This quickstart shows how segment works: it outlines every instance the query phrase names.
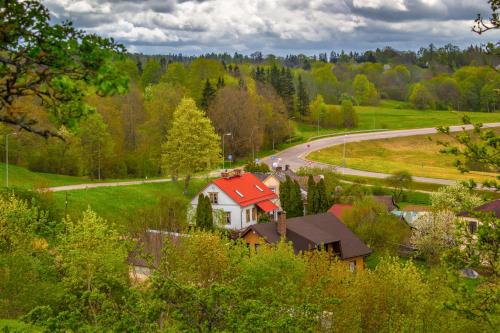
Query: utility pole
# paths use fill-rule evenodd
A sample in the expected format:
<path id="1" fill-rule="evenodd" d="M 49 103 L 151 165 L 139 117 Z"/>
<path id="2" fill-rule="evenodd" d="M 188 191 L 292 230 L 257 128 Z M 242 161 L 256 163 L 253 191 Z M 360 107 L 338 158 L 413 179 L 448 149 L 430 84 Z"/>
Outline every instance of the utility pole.
<path id="1" fill-rule="evenodd" d="M 99 182 L 101 179 L 101 144 L 99 140 L 98 145 L 98 176 Z"/>
<path id="2" fill-rule="evenodd" d="M 225 136 L 230 136 L 233 134 L 229 132 L 230 133 L 226 133 L 222 135 L 222 150 L 223 168 L 221 169 L 225 170 L 225 140 L 224 142 Z"/>
<path id="3" fill-rule="evenodd" d="M 289 139 L 289 144 L 291 144 L 291 124 L 290 124 L 292 119 L 296 118 L 294 117 L 290 117 L 288 121 L 288 125 Z"/>
<path id="4" fill-rule="evenodd" d="M 317 136 L 319 136 L 319 132 L 320 120 L 319 114 L 318 113 L 317 128 Z"/>
<path id="5" fill-rule="evenodd" d="M 346 164 L 345 160 L 346 150 L 346 134 L 344 134 L 343 143 L 343 166 L 342 173 L 345 174 L 345 170 Z"/>

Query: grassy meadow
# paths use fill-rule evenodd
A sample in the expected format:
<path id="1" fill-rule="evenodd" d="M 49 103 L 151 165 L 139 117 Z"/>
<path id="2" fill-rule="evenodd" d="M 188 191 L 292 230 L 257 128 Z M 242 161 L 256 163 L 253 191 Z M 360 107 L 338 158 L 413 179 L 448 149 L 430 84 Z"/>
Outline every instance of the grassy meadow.
<path id="1" fill-rule="evenodd" d="M 359 120 L 358 126 L 347 131 L 362 131 L 382 129 L 393 130 L 401 129 L 420 128 L 455 125 L 460 125 L 463 115 L 468 115 L 473 122 L 500 122 L 500 113 L 470 112 L 445 111 L 425 110 L 417 110 L 409 108 L 408 103 L 388 100 L 384 100 L 377 106 L 357 106 L 356 110 Z M 318 135 L 317 126 L 309 124 L 301 123 L 296 122 L 295 125 L 295 136 L 294 141 L 299 142 L 304 142 Z M 326 129 L 322 128 L 320 123 L 319 136 L 339 133 L 343 133 L 346 129 Z"/>
<path id="2" fill-rule="evenodd" d="M 79 177 L 45 173 L 33 172 L 25 168 L 10 164 L 9 165 L 8 169 L 9 173 L 9 186 L 21 187 L 26 189 L 68 185 L 87 183 L 91 181 L 86 177 Z M 6 186 L 6 167 L 5 163 L 0 163 L 0 186 Z"/>
<path id="3" fill-rule="evenodd" d="M 453 165 L 454 157 L 439 153 L 440 148 L 435 141 L 440 138 L 445 140 L 445 136 L 435 135 L 430 136 L 435 140 L 430 141 L 427 136 L 415 136 L 398 138 L 374 140 L 375 141 L 348 143 L 346 147 L 346 166 L 351 168 L 376 172 L 391 173 L 401 170 L 406 170 L 415 176 L 421 176 L 457 180 L 473 179 L 479 182 L 487 180 L 494 180 L 497 174 L 488 172 L 473 171 L 469 173 L 461 174 Z M 317 161 L 337 165 L 342 164 L 343 146 L 337 146 L 308 154 L 308 158 Z"/>
<path id="4" fill-rule="evenodd" d="M 162 196 L 170 196 L 184 199 L 188 201 L 204 186 L 207 184 L 208 180 L 196 178 L 191 180 L 188 196 L 183 195 L 183 182 L 152 183 L 139 185 L 94 188 L 82 190 L 55 192 L 52 195 L 59 209 L 64 212 L 66 196 L 68 201 L 67 208 L 67 213 L 72 217 L 76 218 L 80 216 L 82 212 L 89 208 L 93 210 L 103 217 L 111 221 L 120 222 L 135 215 L 139 209 L 158 204 Z"/>

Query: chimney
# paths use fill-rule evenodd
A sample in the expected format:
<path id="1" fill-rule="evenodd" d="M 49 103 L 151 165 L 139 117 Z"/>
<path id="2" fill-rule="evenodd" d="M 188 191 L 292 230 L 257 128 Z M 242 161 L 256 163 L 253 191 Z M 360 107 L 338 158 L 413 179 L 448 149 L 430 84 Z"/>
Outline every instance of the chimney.
<path id="1" fill-rule="evenodd" d="M 281 237 L 286 237 L 286 212 L 284 211 L 280 211 L 281 212 L 278 212 L 277 229 L 278 235 L 279 233 Z"/>

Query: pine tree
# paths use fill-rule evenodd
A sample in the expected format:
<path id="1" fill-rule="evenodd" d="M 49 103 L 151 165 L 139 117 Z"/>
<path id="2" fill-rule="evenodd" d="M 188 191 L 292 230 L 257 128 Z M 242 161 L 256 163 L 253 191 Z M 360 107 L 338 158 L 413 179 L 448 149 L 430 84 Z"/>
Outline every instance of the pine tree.
<path id="1" fill-rule="evenodd" d="M 280 72 L 278 68 L 274 63 L 269 73 L 269 82 L 273 87 L 278 95 L 282 97 L 282 92 L 280 76 Z"/>
<path id="2" fill-rule="evenodd" d="M 297 181 L 291 181 L 290 186 L 290 198 L 289 209 L 287 212 L 287 216 L 292 217 L 304 216 L 303 215 L 303 203 L 302 199 L 300 186 Z"/>
<path id="3" fill-rule="evenodd" d="M 290 178 L 286 175 L 286 180 L 280 184 L 280 188 L 279 195 L 281 207 L 286 213 L 289 207 L 290 197 L 290 182 L 291 184 Z"/>
<path id="4" fill-rule="evenodd" d="M 330 207 L 330 201 L 327 194 L 326 187 L 324 180 L 325 179 L 320 179 L 320 180 L 317 185 L 316 188 L 317 193 L 316 194 L 319 199 L 319 207 L 316 208 L 318 208 L 317 213 L 323 213 L 327 211 Z"/>
<path id="5" fill-rule="evenodd" d="M 289 115 L 293 115 L 294 111 L 294 101 L 295 89 L 293 81 L 293 77 L 290 69 L 288 67 L 285 71 L 283 67 L 281 74 L 281 78 L 282 97 L 284 101 Z"/>
<path id="6" fill-rule="evenodd" d="M 314 203 L 317 193 L 316 184 L 312 175 L 309 175 L 308 181 L 307 202 L 307 214 L 315 214 L 316 212 Z"/>
<path id="7" fill-rule="evenodd" d="M 217 89 L 220 89 L 225 86 L 224 78 L 222 77 L 218 77 L 217 86 L 216 84 Z"/>
<path id="8" fill-rule="evenodd" d="M 212 208 L 209 197 L 202 194 L 200 194 L 198 199 L 198 203 L 196 213 L 196 226 L 203 230 L 213 230 L 214 225 L 213 224 L 213 215 Z"/>
<path id="9" fill-rule="evenodd" d="M 216 91 L 211 84 L 209 80 L 210 79 L 207 79 L 202 93 L 202 97 L 200 103 L 201 108 L 206 111 L 211 103 L 215 97 Z"/>
<path id="10" fill-rule="evenodd" d="M 305 117 L 309 115 L 309 103 L 310 103 L 308 94 L 303 83 L 301 76 L 299 75 L 298 79 L 297 96 L 297 109 L 299 113 L 302 117 Z"/>

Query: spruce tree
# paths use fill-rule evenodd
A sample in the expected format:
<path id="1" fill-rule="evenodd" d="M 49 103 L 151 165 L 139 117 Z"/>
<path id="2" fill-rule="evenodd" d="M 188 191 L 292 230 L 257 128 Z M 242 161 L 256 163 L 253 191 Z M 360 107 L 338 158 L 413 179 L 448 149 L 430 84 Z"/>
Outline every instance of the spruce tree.
<path id="1" fill-rule="evenodd" d="M 208 107 L 215 97 L 216 92 L 215 90 L 208 79 L 207 79 L 202 93 L 202 97 L 200 102 L 200 106 L 204 111 L 208 110 Z"/>
<path id="2" fill-rule="evenodd" d="M 293 81 L 293 77 L 290 69 L 288 67 L 285 71 L 284 67 L 281 73 L 281 81 L 282 97 L 284 101 L 289 115 L 292 116 L 294 112 L 294 101 L 295 89 Z"/>
<path id="3" fill-rule="evenodd" d="M 316 186 L 316 195 L 318 196 L 319 200 L 319 206 L 317 212 L 318 213 L 323 213 L 327 211 L 330 207 L 330 201 L 327 194 L 326 187 L 324 180 L 325 179 L 320 179 L 320 180 Z"/>
<path id="4" fill-rule="evenodd" d="M 311 215 L 316 213 L 314 205 L 315 198 L 317 194 L 316 184 L 312 175 L 309 175 L 308 182 L 307 203 L 307 214 Z"/>
<path id="5" fill-rule="evenodd" d="M 205 196 L 201 193 L 198 198 L 198 204 L 196 208 L 196 219 L 195 219 L 197 228 L 198 227 L 200 227 L 203 225 L 205 218 Z"/>
<path id="6" fill-rule="evenodd" d="M 297 96 L 297 109 L 299 113 L 302 117 L 305 117 L 309 115 L 309 103 L 310 103 L 308 94 L 303 83 L 301 76 L 299 75 L 298 79 Z"/>
<path id="7" fill-rule="evenodd" d="M 280 200 L 281 207 L 284 211 L 288 212 L 289 207 L 290 191 L 290 185 L 291 179 L 287 176 L 286 175 L 286 180 L 280 184 L 279 196 Z"/>
<path id="8" fill-rule="evenodd" d="M 290 186 L 290 205 L 289 203 L 290 208 L 289 209 L 290 213 L 287 212 L 287 216 L 292 217 L 304 216 L 303 215 L 303 203 L 302 199 L 300 186 L 297 181 L 291 181 Z"/>
<path id="9" fill-rule="evenodd" d="M 213 215 L 211 203 L 209 197 L 202 194 L 201 193 L 198 199 L 198 204 L 196 212 L 196 226 L 203 230 L 213 230 Z"/>

